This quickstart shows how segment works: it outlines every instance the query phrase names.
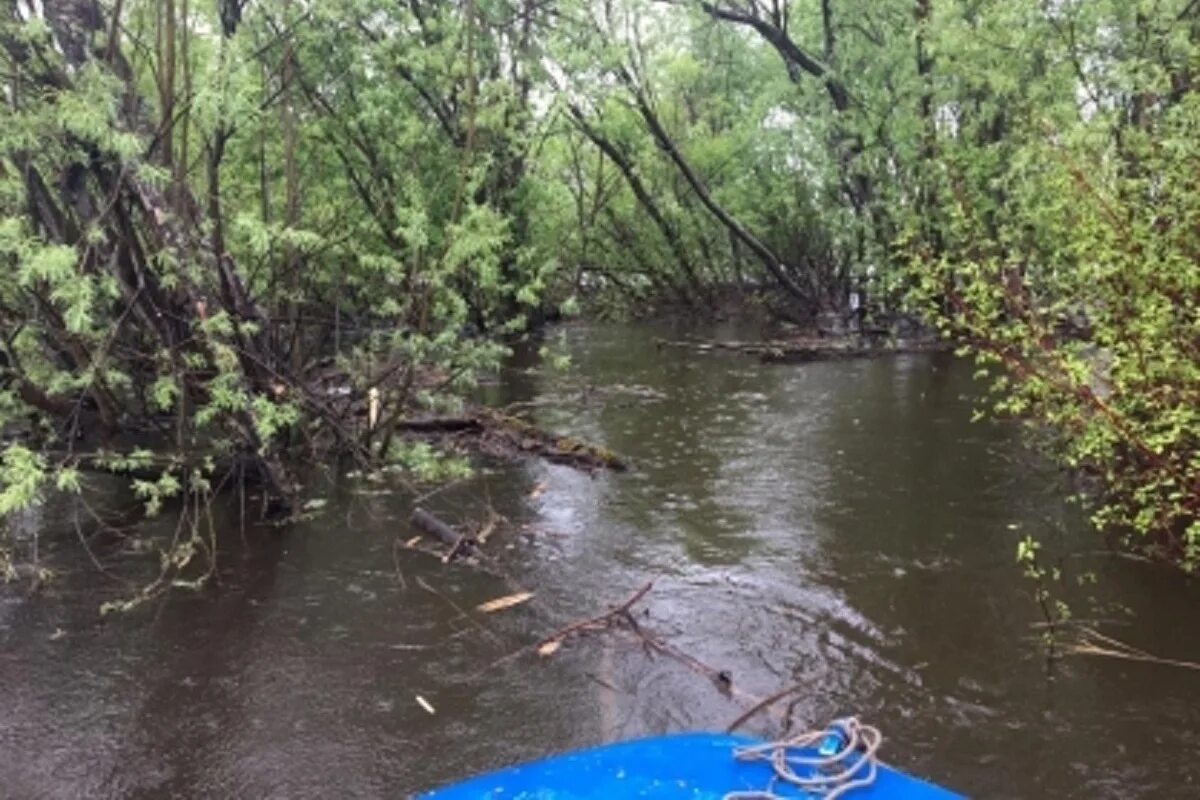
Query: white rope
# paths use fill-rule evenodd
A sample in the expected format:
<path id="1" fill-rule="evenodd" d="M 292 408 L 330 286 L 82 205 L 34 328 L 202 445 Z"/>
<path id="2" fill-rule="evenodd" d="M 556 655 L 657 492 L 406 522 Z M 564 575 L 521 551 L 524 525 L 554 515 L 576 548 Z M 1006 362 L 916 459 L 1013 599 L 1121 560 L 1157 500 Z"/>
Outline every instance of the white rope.
<path id="1" fill-rule="evenodd" d="M 734 757 L 740 761 L 766 761 L 773 767 L 774 773 L 768 786 L 762 790 L 736 791 L 725 794 L 724 800 L 785 800 L 785 796 L 774 793 L 774 787 L 779 780 L 806 791 L 809 797 L 830 800 L 841 797 L 849 792 L 873 784 L 877 773 L 877 754 L 882 742 L 882 735 L 877 728 L 863 724 L 855 717 L 832 721 L 825 729 L 807 732 L 785 740 L 735 748 Z M 837 736 L 839 746 L 836 752 L 812 754 L 829 736 Z M 796 771 L 801 767 L 804 775 Z"/>

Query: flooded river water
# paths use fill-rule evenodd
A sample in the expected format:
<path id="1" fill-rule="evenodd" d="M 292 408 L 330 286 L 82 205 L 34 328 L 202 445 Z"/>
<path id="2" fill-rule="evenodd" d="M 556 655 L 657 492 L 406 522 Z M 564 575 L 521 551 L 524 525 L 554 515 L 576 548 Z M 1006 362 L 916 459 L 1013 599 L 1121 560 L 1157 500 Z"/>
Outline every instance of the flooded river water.
<path id="1" fill-rule="evenodd" d="M 884 729 L 887 760 L 977 797 L 1200 797 L 1200 673 L 1108 659 L 1069 658 L 1049 673 L 1031 625 L 1040 618 L 1013 558 L 1018 537 L 1033 532 L 1066 552 L 1096 549 L 1055 473 L 1026 452 L 1012 426 L 970 422 L 980 396 L 969 365 L 944 354 L 766 367 L 741 355 L 656 351 L 652 326 L 580 325 L 561 332 L 573 365 L 563 373 L 541 368 L 533 353 L 518 354 L 487 394 L 498 404 L 541 399 L 532 415 L 545 426 L 605 444 L 637 464 L 632 473 L 591 475 L 537 462 L 485 471 L 424 501 L 454 523 L 481 519 L 489 504 L 511 520 L 486 545 L 510 580 L 392 546 L 412 536 L 408 496 L 348 480 L 315 489 L 328 502 L 314 518 L 286 529 L 236 531 L 234 508 L 224 509 L 220 586 L 200 593 L 179 590 L 132 613 L 98 618 L 97 605 L 120 590 L 90 568 L 61 512 L 46 508 L 41 548 L 60 577 L 34 599 L 16 587 L 0 590 L 0 797 L 237 798 L 398 797 L 473 772 L 571 747 L 662 731 L 724 728 L 746 708 L 745 695 L 765 696 L 798 680 L 811 683 L 790 708 L 797 727 L 852 712 Z M 1095 609 L 1080 591 L 1078 613 L 1130 620 L 1114 633 L 1163 657 L 1200 658 L 1199 591 L 1193 582 L 1163 569 L 1100 555 L 1074 555 L 1063 562 L 1072 574 L 1096 571 Z M 574 640 L 550 658 L 503 656 L 572 620 L 601 611 L 654 577 L 639 623 L 675 646 L 732 675 L 734 694 L 673 659 L 651 656 L 629 639 L 613 635 Z M 469 620 L 455 611 L 510 593 L 516 585 L 537 593 L 526 605 Z M 136 571 L 146 556 L 101 553 L 118 570 Z M 763 715 L 749 725 L 753 732 L 778 734 L 778 719 Z"/>

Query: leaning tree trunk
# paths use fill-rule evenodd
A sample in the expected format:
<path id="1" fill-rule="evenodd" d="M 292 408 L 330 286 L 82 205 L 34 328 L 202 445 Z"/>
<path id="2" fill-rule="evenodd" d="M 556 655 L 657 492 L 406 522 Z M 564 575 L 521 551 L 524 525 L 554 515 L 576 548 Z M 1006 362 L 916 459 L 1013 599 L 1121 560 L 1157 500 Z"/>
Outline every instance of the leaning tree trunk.
<path id="1" fill-rule="evenodd" d="M 800 283 L 792 273 L 791 269 L 770 246 L 755 235 L 716 200 L 701 177 L 695 170 L 665 129 L 651 105 L 646 93 L 627 69 L 621 67 L 616 74 L 631 93 L 637 109 L 658 145 L 675 165 L 700 202 L 729 232 L 755 255 L 783 290 L 800 303 L 805 313 L 815 313 L 818 305 L 814 292 Z"/>

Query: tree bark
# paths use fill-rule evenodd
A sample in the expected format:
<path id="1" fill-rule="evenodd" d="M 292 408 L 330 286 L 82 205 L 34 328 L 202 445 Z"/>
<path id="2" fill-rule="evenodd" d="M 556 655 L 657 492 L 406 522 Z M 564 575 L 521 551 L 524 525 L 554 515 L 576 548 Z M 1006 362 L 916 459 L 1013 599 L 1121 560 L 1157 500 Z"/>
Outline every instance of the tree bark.
<path id="1" fill-rule="evenodd" d="M 616 165 L 640 204 L 667 242 L 675 258 L 691 287 L 698 292 L 703 292 L 703 287 L 682 239 L 676 226 L 667 219 L 645 186 L 627 155 L 614 143 L 589 124 L 579 107 L 571 103 L 569 110 L 579 130 Z M 687 305 L 693 303 L 690 294 L 682 291 L 679 299 Z"/>

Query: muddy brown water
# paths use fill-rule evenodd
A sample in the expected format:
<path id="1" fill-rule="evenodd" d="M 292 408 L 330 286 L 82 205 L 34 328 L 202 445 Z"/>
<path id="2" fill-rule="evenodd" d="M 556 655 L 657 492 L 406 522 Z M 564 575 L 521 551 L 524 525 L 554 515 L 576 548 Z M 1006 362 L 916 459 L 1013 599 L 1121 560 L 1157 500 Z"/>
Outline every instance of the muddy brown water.
<path id="1" fill-rule="evenodd" d="M 560 332 L 574 364 L 563 374 L 540 367 L 532 349 L 517 354 L 488 394 L 495 403 L 535 400 L 537 421 L 605 444 L 635 461 L 636 472 L 593 477 L 543 462 L 493 469 L 426 499 L 426 505 L 455 522 L 478 519 L 488 503 L 527 531 L 500 530 L 487 545 L 511 581 L 411 551 L 392 559 L 395 539 L 409 537 L 410 500 L 383 485 L 317 480 L 312 491 L 328 501 L 315 518 L 284 530 L 239 531 L 232 499 L 217 510 L 223 543 L 219 588 L 197 594 L 180 590 L 133 613 L 98 619 L 97 604 L 121 592 L 82 558 L 67 503 L 46 508 L 21 523 L 39 534 L 39 554 L 60 576 L 34 600 L 12 586 L 0 592 L 0 796 L 7 798 L 399 797 L 463 775 L 567 748 L 664 731 L 723 728 L 747 705 L 682 665 L 613 636 L 570 643 L 550 658 L 497 659 L 572 619 L 595 613 L 655 576 L 640 622 L 684 651 L 731 674 L 738 691 L 761 697 L 798 680 L 812 684 L 789 709 L 796 726 L 852 712 L 882 727 L 888 760 L 977 797 L 1200 797 L 1200 673 L 1105 659 L 1071 659 L 1048 671 L 1031 626 L 1039 617 L 1013 559 L 1017 538 L 1027 532 L 1044 535 L 1054 553 L 1094 549 L 1056 474 L 1025 451 L 1011 426 L 970 422 L 980 396 L 969 365 L 943 354 L 766 368 L 743 356 L 655 351 L 656 327 L 581 325 Z M 1129 621 L 1111 630 L 1155 654 L 1200 659 L 1196 584 L 1169 571 L 1100 555 L 1074 555 L 1064 562 L 1072 575 L 1096 571 L 1100 585 L 1077 593 L 1078 612 Z M 468 622 L 456 611 L 508 593 L 515 585 L 537 592 L 532 603 Z M 99 542 L 100 554 L 118 575 L 143 576 L 146 558 Z M 763 716 L 750 729 L 777 734 L 779 722 Z M 116 490 L 99 498 L 117 507 L 129 500 Z"/>

